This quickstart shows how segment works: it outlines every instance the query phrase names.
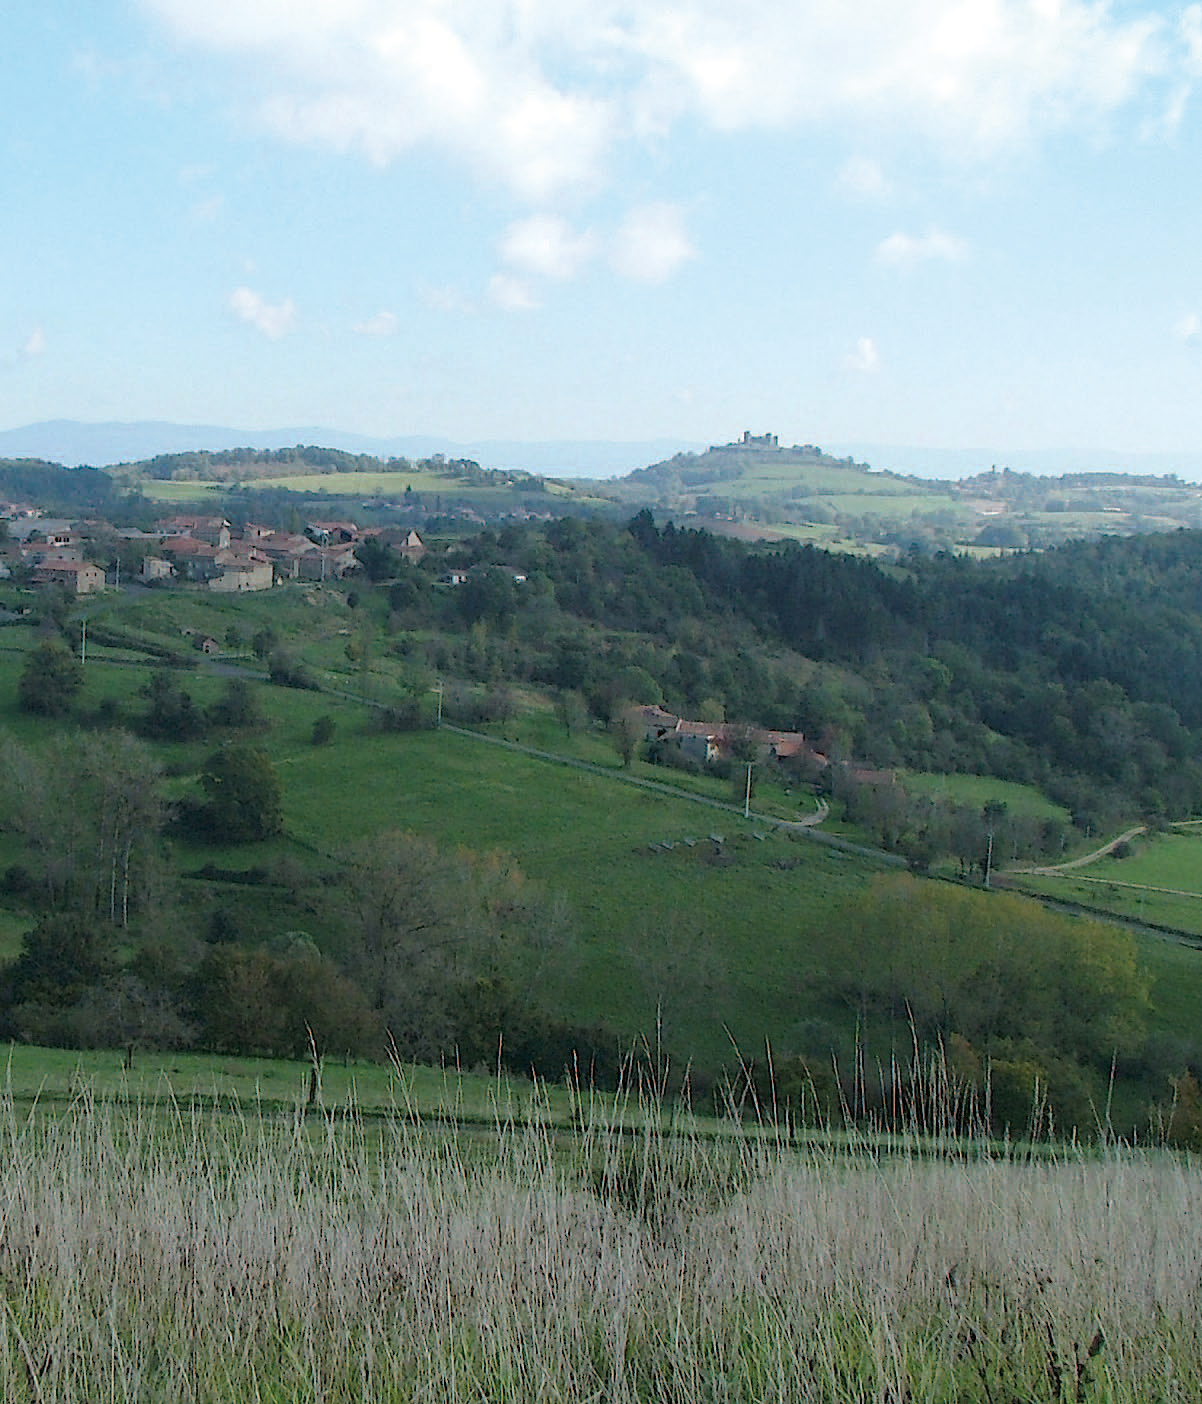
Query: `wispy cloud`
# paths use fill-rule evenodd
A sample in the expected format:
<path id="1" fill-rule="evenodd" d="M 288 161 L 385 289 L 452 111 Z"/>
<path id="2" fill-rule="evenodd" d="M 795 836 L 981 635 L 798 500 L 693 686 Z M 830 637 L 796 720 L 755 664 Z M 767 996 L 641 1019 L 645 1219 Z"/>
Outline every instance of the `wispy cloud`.
<path id="1" fill-rule="evenodd" d="M 615 271 L 626 278 L 649 283 L 661 283 L 669 278 L 697 254 L 685 228 L 683 213 L 677 205 L 661 202 L 634 209 L 623 220 L 614 237 L 611 254 L 611 263 Z"/>
<path id="2" fill-rule="evenodd" d="M 503 262 L 511 267 L 536 276 L 562 281 L 573 278 L 595 252 L 596 240 L 589 234 L 576 234 L 565 219 L 552 215 L 540 214 L 516 222 L 509 227 L 502 238 L 499 251 Z"/>
<path id="3" fill-rule="evenodd" d="M 417 287 L 417 294 L 424 305 L 435 311 L 460 315 L 475 315 L 480 309 L 476 302 L 460 289 L 451 285 L 433 285 L 422 281 Z"/>
<path id="4" fill-rule="evenodd" d="M 196 224 L 209 224 L 215 222 L 220 216 L 224 208 L 224 196 L 218 194 L 192 205 L 188 212 L 189 219 Z"/>
<path id="5" fill-rule="evenodd" d="M 395 314 L 386 310 L 380 312 L 369 318 L 353 325 L 352 330 L 357 334 L 368 337 L 385 338 L 395 335 L 399 329 L 399 320 Z"/>
<path id="6" fill-rule="evenodd" d="M 932 260 L 951 262 L 963 261 L 968 257 L 969 249 L 967 242 L 936 229 L 930 229 L 923 235 L 915 236 L 900 232 L 895 233 L 884 240 L 878 245 L 875 256 L 877 262 L 896 267 L 909 267 L 921 262 Z"/>
<path id="7" fill-rule="evenodd" d="M 47 349 L 47 338 L 43 327 L 38 325 L 33 328 L 20 347 L 18 353 L 18 360 L 27 361 L 43 355 Z"/>
<path id="8" fill-rule="evenodd" d="M 850 370 L 865 373 L 874 372 L 879 368 L 880 360 L 878 349 L 873 339 L 869 337 L 862 337 L 857 340 L 855 350 L 846 356 L 844 362 L 845 367 Z"/>
<path id="9" fill-rule="evenodd" d="M 230 294 L 229 305 L 236 316 L 271 339 L 279 339 L 294 329 L 296 321 L 296 310 L 292 301 L 288 299 L 276 304 L 269 303 L 257 292 L 243 285 Z"/>
<path id="10" fill-rule="evenodd" d="M 422 146 L 448 155 L 533 202 L 597 187 L 617 143 L 668 134 L 682 121 L 728 132 L 757 128 L 798 129 L 841 120 L 919 132 L 937 146 L 975 154 L 1098 120 L 1158 83 L 1176 92 L 1202 75 L 1202 16 L 1192 4 L 1175 25 L 1163 15 L 1083 0 L 867 0 L 853 7 L 822 0 L 762 0 L 755 6 L 719 6 L 711 0 L 592 0 L 467 0 L 451 7 L 442 0 L 205 0 L 141 0 L 181 41 L 226 55 L 237 63 L 238 100 L 265 125 L 289 140 L 360 153 L 381 164 Z"/>
<path id="11" fill-rule="evenodd" d="M 499 241 L 498 252 L 503 267 L 489 286 L 489 301 L 507 310 L 526 311 L 541 306 L 540 284 L 569 281 L 601 255 L 613 271 L 624 278 L 647 283 L 663 283 L 697 254 L 685 228 L 683 213 L 676 205 L 660 202 L 629 210 L 616 229 L 604 235 L 590 231 L 578 233 L 563 217 L 540 214 L 512 223 Z"/>
<path id="12" fill-rule="evenodd" d="M 1196 313 L 1190 313 L 1182 316 L 1175 324 L 1173 330 L 1176 337 L 1188 346 L 1195 347 L 1202 345 L 1202 318 Z"/>
<path id="13" fill-rule="evenodd" d="M 537 309 L 541 304 L 527 281 L 503 272 L 494 275 L 490 281 L 488 291 L 489 300 L 496 306 L 506 311 L 527 311 Z"/>
<path id="14" fill-rule="evenodd" d="M 838 185 L 841 190 L 858 198 L 869 200 L 882 200 L 892 194 L 893 187 L 877 161 L 867 157 L 858 156 L 847 159 L 838 176 Z"/>

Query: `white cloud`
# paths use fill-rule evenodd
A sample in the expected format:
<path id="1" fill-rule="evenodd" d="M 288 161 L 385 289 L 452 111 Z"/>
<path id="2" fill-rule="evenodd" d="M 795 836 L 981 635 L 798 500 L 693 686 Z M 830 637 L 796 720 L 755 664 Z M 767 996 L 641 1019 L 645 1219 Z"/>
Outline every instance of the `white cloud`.
<path id="1" fill-rule="evenodd" d="M 641 8 L 631 39 L 640 53 L 676 81 L 678 104 L 723 129 L 792 125 L 824 120 L 879 121 L 922 129 L 940 144 L 968 149 L 993 148 L 1042 130 L 1059 128 L 1119 107 L 1150 76 L 1166 67 L 1165 23 L 1155 15 L 1127 20 L 1113 18 L 1107 6 L 1084 0 L 910 0 L 864 0 L 852 7 L 835 0 L 767 0 L 754 8 L 693 2 Z"/>
<path id="2" fill-rule="evenodd" d="M 857 340 L 855 351 L 846 356 L 844 363 L 846 368 L 855 371 L 867 373 L 876 371 L 879 367 L 880 359 L 877 347 L 873 339 L 868 337 L 862 337 Z"/>
<path id="3" fill-rule="evenodd" d="M 534 215 L 510 225 L 500 243 L 500 255 L 504 263 L 525 273 L 560 281 L 571 279 L 591 257 L 595 249 L 595 240 L 588 234 L 576 235 L 564 219 L 550 215 Z"/>
<path id="4" fill-rule="evenodd" d="M 278 339 L 293 330 L 296 319 L 296 310 L 290 298 L 278 304 L 270 304 L 257 292 L 244 286 L 238 288 L 230 295 L 229 306 L 239 319 L 253 326 L 269 338 Z"/>
<path id="5" fill-rule="evenodd" d="M 834 122 L 920 131 L 938 146 L 976 153 L 1102 118 L 1156 81 L 1173 88 L 1202 75 L 1202 8 L 1191 4 L 1175 26 L 1154 11 L 1138 14 L 1094 0 L 875 0 L 759 0 L 755 5 L 699 0 L 462 0 L 141 0 L 181 41 L 239 60 L 236 101 L 250 105 L 258 120 L 288 139 L 358 152 L 381 164 L 422 146 L 450 155 L 533 202 L 597 186 L 615 141 L 665 133 L 681 119 L 724 131 L 803 127 Z"/>
<path id="6" fill-rule="evenodd" d="M 1186 7 L 1181 16 L 1179 23 L 1179 32 L 1186 49 L 1186 70 L 1192 77 L 1202 77 L 1202 5 L 1193 4 Z"/>
<path id="7" fill-rule="evenodd" d="M 685 263 L 696 256 L 696 251 L 688 237 L 679 207 L 666 203 L 655 203 L 630 211 L 615 234 L 611 254 L 611 265 L 620 275 L 638 281 L 657 283 L 667 280 Z"/>
<path id="8" fill-rule="evenodd" d="M 19 360 L 29 360 L 44 354 L 47 348 L 47 339 L 43 328 L 39 325 L 34 327 L 23 343 L 18 354 Z"/>
<path id="9" fill-rule="evenodd" d="M 490 302 L 505 311 L 526 311 L 536 309 L 541 305 L 535 296 L 527 282 L 508 273 L 496 273 L 490 281 L 488 292 Z"/>
<path id="10" fill-rule="evenodd" d="M 388 311 L 382 311 L 369 318 L 353 325 L 352 331 L 360 335 L 379 338 L 394 336 L 399 329 L 399 321 L 396 315 Z"/>
<path id="11" fill-rule="evenodd" d="M 892 192 L 892 183 L 887 180 L 879 163 L 872 159 L 856 155 L 846 162 L 839 173 L 838 184 L 841 189 L 859 198 L 876 200 L 887 198 Z"/>
<path id="12" fill-rule="evenodd" d="M 527 199 L 539 201 L 564 190 L 591 186 L 613 134 L 614 104 L 589 92 L 587 84 L 572 88 L 551 76 L 556 65 L 539 0 L 529 6 L 514 0 L 469 0 L 453 8 L 434 0 L 217 0 L 144 0 L 183 40 L 246 61 L 238 78 L 258 121 L 286 139 L 360 153 L 381 165 L 414 148 L 429 147 L 451 154 L 487 178 L 500 181 Z"/>
<path id="13" fill-rule="evenodd" d="M 968 257 L 968 246 L 964 241 L 932 228 L 924 235 L 914 236 L 899 232 L 888 237 L 878 245 L 875 256 L 877 262 L 897 267 L 909 267 L 923 261 L 936 260 L 952 262 L 962 261 Z"/>
<path id="14" fill-rule="evenodd" d="M 1190 313 L 1181 317 L 1173 328 L 1174 334 L 1177 338 L 1187 345 L 1194 346 L 1202 345 L 1202 318 L 1196 313 Z"/>

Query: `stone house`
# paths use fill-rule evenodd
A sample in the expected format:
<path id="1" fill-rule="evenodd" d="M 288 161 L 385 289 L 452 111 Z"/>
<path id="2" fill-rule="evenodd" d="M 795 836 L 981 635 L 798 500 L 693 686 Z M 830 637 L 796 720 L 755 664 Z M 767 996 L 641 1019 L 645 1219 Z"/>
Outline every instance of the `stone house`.
<path id="1" fill-rule="evenodd" d="M 47 558 L 38 565 L 31 578 L 33 585 L 60 585 L 77 595 L 87 594 L 103 589 L 106 582 L 104 570 L 96 566 L 82 561 Z"/>

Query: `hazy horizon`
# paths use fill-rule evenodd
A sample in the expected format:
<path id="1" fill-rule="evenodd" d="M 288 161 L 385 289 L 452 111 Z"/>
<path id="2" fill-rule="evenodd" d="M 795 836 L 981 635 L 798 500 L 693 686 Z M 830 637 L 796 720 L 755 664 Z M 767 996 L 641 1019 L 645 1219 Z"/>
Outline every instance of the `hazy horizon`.
<path id="1" fill-rule="evenodd" d="M 1 157 L 9 217 L 0 228 L 0 423 L 18 426 L 58 419 L 216 425 L 339 425 L 382 440 L 412 433 L 453 442 L 722 442 L 748 428 L 794 442 L 915 446 L 920 457 L 1092 454 L 1202 455 L 1202 280 L 1198 247 L 1202 11 L 1143 0 L 1112 7 L 1081 0 L 934 0 L 915 8 L 873 0 L 855 9 L 779 0 L 731 13 L 695 0 L 581 6 L 492 0 L 464 9 L 422 0 L 368 0 L 352 6 L 283 6 L 263 0 L 101 0 L 85 8 L 49 0 L 0 14 L 7 65 Z"/>
<path id="2" fill-rule="evenodd" d="M 159 421 L 90 423 L 56 420 L 0 430 L 0 457 L 34 457 L 75 467 L 85 465 L 102 468 L 168 453 L 236 448 L 271 449 L 302 443 L 385 457 L 429 457 L 436 453 L 473 458 L 486 467 L 512 469 L 563 477 L 616 478 L 681 452 L 703 452 L 709 445 L 696 441 L 665 439 L 624 441 L 602 440 L 463 441 L 418 434 L 381 438 L 320 426 L 285 426 L 269 431 L 224 426 L 180 425 Z M 937 480 L 955 480 L 997 467 L 1049 476 L 1085 471 L 1162 475 L 1174 472 L 1186 480 L 1202 480 L 1202 453 L 1124 455 L 1101 449 L 1029 451 L 1017 450 L 938 448 L 857 442 L 818 445 L 835 457 L 850 457 L 875 469 Z"/>

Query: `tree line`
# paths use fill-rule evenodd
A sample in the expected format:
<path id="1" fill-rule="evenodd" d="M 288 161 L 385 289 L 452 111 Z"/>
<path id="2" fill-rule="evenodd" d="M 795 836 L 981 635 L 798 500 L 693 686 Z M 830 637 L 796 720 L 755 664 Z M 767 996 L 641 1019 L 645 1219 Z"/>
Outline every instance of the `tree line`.
<path id="1" fill-rule="evenodd" d="M 199 763 L 188 791 L 170 783 L 152 746 L 121 728 L 56 732 L 36 749 L 0 736 L 0 827 L 21 852 L 0 877 L 0 890 L 33 918 L 18 956 L 0 969 L 0 1036 L 64 1046 L 189 1048 L 301 1057 L 315 1040 L 320 1053 L 380 1055 L 391 1044 L 406 1058 L 514 1068 L 557 1077 L 574 1058 L 603 1080 L 617 1075 L 616 1043 L 604 1029 L 574 1029 L 545 1008 L 538 994 L 539 973 L 552 947 L 560 960 L 575 931 L 567 906 L 498 856 L 445 851 L 417 835 L 393 831 L 340 847 L 308 865 L 280 857 L 261 867 L 224 872 L 207 865 L 189 875 L 177 856 L 197 842 L 256 843 L 281 833 L 280 782 L 266 753 L 225 725 L 223 742 Z"/>
<path id="2" fill-rule="evenodd" d="M 1202 806 L 1202 533 L 1189 531 L 1066 545 L 1052 551 L 988 561 L 915 555 L 894 566 L 797 545 L 755 546 L 656 521 L 644 510 L 624 527 L 601 520 L 511 524 L 413 566 L 383 556 L 370 562 L 378 590 L 368 604 L 406 658 L 483 685 L 522 681 L 582 694 L 595 715 L 607 721 L 618 702 L 662 703 L 675 712 L 804 732 L 827 757 L 925 771 L 977 773 L 1037 785 L 1093 831 L 1129 814 L 1175 819 Z M 435 582 L 449 561 L 469 566 L 468 582 L 450 591 Z"/>

